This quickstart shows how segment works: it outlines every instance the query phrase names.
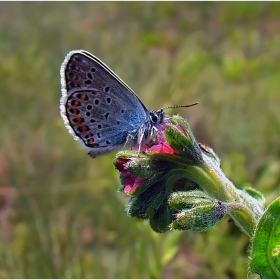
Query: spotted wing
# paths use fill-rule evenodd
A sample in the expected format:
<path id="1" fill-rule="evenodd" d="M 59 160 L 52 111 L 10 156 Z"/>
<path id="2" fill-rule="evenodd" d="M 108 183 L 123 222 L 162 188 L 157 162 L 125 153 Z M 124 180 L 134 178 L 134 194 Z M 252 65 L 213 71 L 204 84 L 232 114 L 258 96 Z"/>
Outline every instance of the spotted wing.
<path id="1" fill-rule="evenodd" d="M 98 59 L 92 55 L 84 51 L 72 51 L 66 57 L 61 68 L 61 74 L 62 94 L 60 106 L 62 118 L 70 133 L 88 149 L 90 156 L 95 157 L 98 155 L 105 154 L 126 144 L 129 138 L 135 137 L 140 126 L 147 121 L 148 112 L 144 105 L 130 88 L 121 80 L 104 64 Z"/>

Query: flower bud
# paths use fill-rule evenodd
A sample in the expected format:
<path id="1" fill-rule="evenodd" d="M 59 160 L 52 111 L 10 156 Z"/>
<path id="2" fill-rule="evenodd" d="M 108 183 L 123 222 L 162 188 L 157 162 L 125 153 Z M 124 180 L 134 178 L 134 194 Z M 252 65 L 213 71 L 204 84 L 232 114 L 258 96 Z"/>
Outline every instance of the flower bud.
<path id="1" fill-rule="evenodd" d="M 199 190 L 193 191 L 172 193 L 168 201 L 170 206 L 178 210 L 181 209 L 176 215 L 176 219 L 171 223 L 170 228 L 173 229 L 188 230 L 201 231 L 205 231 L 211 228 L 219 221 L 223 218 L 227 211 L 226 203 L 220 201 L 209 197 Z"/>

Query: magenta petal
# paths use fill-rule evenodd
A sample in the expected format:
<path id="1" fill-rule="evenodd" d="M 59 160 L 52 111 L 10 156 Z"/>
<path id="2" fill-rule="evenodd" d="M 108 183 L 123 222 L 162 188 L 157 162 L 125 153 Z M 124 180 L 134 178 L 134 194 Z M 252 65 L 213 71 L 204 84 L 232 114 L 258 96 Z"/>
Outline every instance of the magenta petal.
<path id="1" fill-rule="evenodd" d="M 119 157 L 118 160 L 115 165 L 118 170 L 122 173 L 125 171 L 126 171 L 124 165 L 130 160 L 127 158 Z"/>
<path id="2" fill-rule="evenodd" d="M 129 194 L 130 192 L 134 190 L 142 184 L 146 179 L 138 178 L 135 177 L 131 175 L 129 178 L 126 178 L 125 183 L 124 192 L 125 194 Z"/>
<path id="3" fill-rule="evenodd" d="M 133 189 L 133 184 L 129 184 L 126 180 L 125 182 L 124 192 L 125 194 L 129 194 L 129 191 L 130 193 Z"/>
<path id="4" fill-rule="evenodd" d="M 152 146 L 149 150 L 150 151 L 158 152 L 163 153 L 169 154 L 173 154 L 176 152 L 167 144 L 169 143 L 165 142 L 157 145 Z"/>

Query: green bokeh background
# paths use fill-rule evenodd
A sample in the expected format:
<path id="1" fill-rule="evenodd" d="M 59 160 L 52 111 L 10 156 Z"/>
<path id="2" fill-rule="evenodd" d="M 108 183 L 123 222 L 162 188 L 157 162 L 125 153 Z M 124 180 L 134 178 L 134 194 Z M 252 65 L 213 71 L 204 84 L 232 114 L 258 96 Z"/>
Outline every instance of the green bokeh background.
<path id="1" fill-rule="evenodd" d="M 117 172 L 112 165 L 114 154 L 92 160 L 66 130 L 59 113 L 60 86 L 59 68 L 67 52 L 76 49 L 85 49 L 101 59 L 134 90 L 149 109 L 157 109 L 169 105 L 186 104 L 198 101 L 199 105 L 192 108 L 168 110 L 168 114 L 179 113 L 187 119 L 198 141 L 211 146 L 220 157 L 223 170 L 237 187 L 251 185 L 264 193 L 268 203 L 278 196 L 280 188 L 280 62 L 280 2 L 176 2 L 6 2 L 0 2 L 0 9 L 0 182 L 0 278 L 217 278 L 244 278 L 247 274 L 247 258 L 250 240 L 233 224 L 224 219 L 211 231 L 203 233 L 173 231 L 162 234 L 153 233 L 148 223 L 128 218 L 123 208 L 128 197 L 116 192 L 119 184 Z"/>

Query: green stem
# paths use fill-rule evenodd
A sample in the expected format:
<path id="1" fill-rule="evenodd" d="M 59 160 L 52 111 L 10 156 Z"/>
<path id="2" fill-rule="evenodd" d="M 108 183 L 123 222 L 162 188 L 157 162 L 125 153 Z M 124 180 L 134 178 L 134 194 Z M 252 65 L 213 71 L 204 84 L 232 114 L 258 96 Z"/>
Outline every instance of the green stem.
<path id="1" fill-rule="evenodd" d="M 192 180 L 198 184 L 202 190 L 210 196 L 224 202 L 228 202 L 228 210 L 229 214 L 235 221 L 237 226 L 242 230 L 250 237 L 252 237 L 257 221 L 252 211 L 245 205 L 241 203 L 237 190 L 230 180 L 228 180 L 220 168 L 216 166 L 203 165 L 201 166 L 194 165 L 192 166 L 188 166 L 184 171 L 186 177 Z"/>
<path id="2" fill-rule="evenodd" d="M 227 202 L 233 201 L 234 202 L 239 202 L 239 197 L 237 192 L 232 183 L 224 176 L 222 178 L 223 173 L 217 176 L 217 172 L 207 168 L 201 166 L 195 165 L 189 165 L 183 171 L 186 177 L 197 183 L 203 191 L 209 195 L 209 196 L 222 201 Z"/>
<path id="3" fill-rule="evenodd" d="M 229 202 L 227 205 L 228 214 L 234 219 L 236 225 L 240 228 L 251 238 L 253 237 L 254 230 L 256 226 L 257 222 L 252 212 L 249 208 L 244 205 L 240 203 Z"/>

